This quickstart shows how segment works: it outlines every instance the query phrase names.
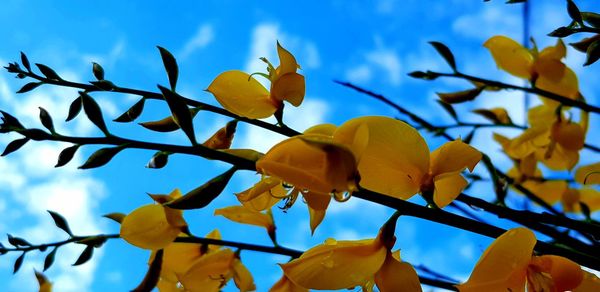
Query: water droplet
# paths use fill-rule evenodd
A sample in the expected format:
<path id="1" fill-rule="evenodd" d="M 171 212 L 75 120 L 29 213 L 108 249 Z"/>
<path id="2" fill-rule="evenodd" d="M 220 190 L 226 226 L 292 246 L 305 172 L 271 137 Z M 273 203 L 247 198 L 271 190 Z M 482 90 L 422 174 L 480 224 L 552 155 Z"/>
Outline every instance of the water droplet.
<path id="1" fill-rule="evenodd" d="M 333 192 L 335 193 L 331 193 L 331 194 L 335 201 L 340 202 L 345 202 L 349 200 L 352 196 L 351 197 L 351 193 L 347 192 L 342 192 L 344 193 L 338 192 Z"/>
<path id="2" fill-rule="evenodd" d="M 310 192 L 310 190 L 308 189 L 303 189 L 302 188 L 301 193 L 306 194 Z"/>
<path id="3" fill-rule="evenodd" d="M 326 245 L 335 245 L 337 244 L 337 240 L 336 240 L 333 238 L 327 238 L 324 243 Z"/>

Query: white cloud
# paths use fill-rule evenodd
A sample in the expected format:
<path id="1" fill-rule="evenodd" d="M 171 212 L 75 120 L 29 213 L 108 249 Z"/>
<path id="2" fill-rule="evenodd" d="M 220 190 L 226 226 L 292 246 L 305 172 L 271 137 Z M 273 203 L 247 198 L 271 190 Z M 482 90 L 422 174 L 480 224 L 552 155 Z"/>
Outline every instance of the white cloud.
<path id="1" fill-rule="evenodd" d="M 382 80 L 394 86 L 400 85 L 402 78 L 402 67 L 400 59 L 395 49 L 389 48 L 383 45 L 382 41 L 378 37 L 375 40 L 376 45 L 374 49 L 366 53 L 362 57 L 364 63 L 359 64 L 346 70 L 345 76 L 349 81 L 357 83 L 363 83 L 371 81 L 374 75 L 383 76 Z"/>
<path id="2" fill-rule="evenodd" d="M 496 6 L 492 5 L 483 5 L 481 10 L 471 14 L 467 14 L 457 18 L 452 24 L 452 29 L 456 34 L 480 40 L 485 40 L 494 35 L 506 35 L 518 39 L 521 33 L 521 17 L 517 14 L 505 12 L 509 8 L 500 9 Z"/>
<path id="3" fill-rule="evenodd" d="M 212 42 L 214 38 L 214 30 L 212 24 L 204 24 L 199 26 L 195 34 L 189 39 L 187 41 L 184 46 L 179 55 L 181 59 L 185 59 L 189 57 L 193 53 L 198 50 L 204 48 Z"/>

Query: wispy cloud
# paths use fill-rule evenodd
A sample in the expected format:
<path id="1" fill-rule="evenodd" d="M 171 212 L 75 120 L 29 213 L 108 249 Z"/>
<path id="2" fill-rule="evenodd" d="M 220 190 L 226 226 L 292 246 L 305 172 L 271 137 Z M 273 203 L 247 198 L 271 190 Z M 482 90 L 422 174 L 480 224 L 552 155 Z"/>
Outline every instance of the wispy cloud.
<path id="1" fill-rule="evenodd" d="M 397 86 L 401 83 L 402 75 L 402 67 L 400 58 L 395 49 L 385 46 L 380 38 L 375 38 L 375 48 L 365 53 L 361 58 L 363 62 L 346 70 L 345 76 L 349 81 L 357 83 L 367 83 L 371 81 L 374 76 L 382 76 L 381 80 L 393 86 Z"/>
<path id="2" fill-rule="evenodd" d="M 187 58 L 196 51 L 205 47 L 209 45 L 214 39 L 214 27 L 210 24 L 204 24 L 199 26 L 195 34 L 189 38 L 183 47 L 179 55 L 182 60 Z"/>

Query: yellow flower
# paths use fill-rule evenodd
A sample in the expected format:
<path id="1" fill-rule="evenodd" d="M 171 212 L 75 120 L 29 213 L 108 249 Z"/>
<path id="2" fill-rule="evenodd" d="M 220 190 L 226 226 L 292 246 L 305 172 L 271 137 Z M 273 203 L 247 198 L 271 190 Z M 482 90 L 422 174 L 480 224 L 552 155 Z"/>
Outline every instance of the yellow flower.
<path id="1" fill-rule="evenodd" d="M 256 163 L 257 171 L 265 175 L 277 177 L 286 183 L 302 190 L 311 191 L 320 193 L 351 192 L 355 190 L 356 168 L 356 160 L 353 154 L 346 146 L 332 142 L 331 138 L 315 134 L 305 134 L 284 140 L 273 147 Z"/>
<path id="2" fill-rule="evenodd" d="M 305 83 L 304 76 L 296 72 L 299 67 L 293 55 L 282 47 L 277 42 L 277 48 L 280 64 L 276 69 L 265 59 L 268 65 L 268 79 L 271 81 L 270 92 L 249 74 L 235 70 L 225 72 L 216 77 L 206 90 L 214 95 L 218 102 L 227 110 L 237 115 L 253 119 L 267 118 L 283 108 L 283 100 L 297 107 L 302 103 L 305 93 Z"/>
<path id="3" fill-rule="evenodd" d="M 182 211 L 164 207 L 157 204 L 150 204 L 141 207 L 133 211 L 122 219 L 120 231 L 120 236 L 131 244 L 141 248 L 155 250 L 163 248 L 173 241 L 180 233 L 187 228 L 187 224 L 183 218 Z M 182 196 L 180 191 L 176 188 L 170 195 L 154 196 L 154 199 L 161 204 Z"/>
<path id="4" fill-rule="evenodd" d="M 51 292 L 52 290 L 52 284 L 44 274 L 40 272 L 34 270 L 34 273 L 39 285 L 39 292 Z"/>
<path id="5" fill-rule="evenodd" d="M 511 291 L 515 292 L 520 291 L 524 292 L 527 285 L 529 291 L 564 291 L 571 290 L 579 286 L 583 278 L 583 273 L 579 265 L 565 258 L 551 255 L 537 256 L 532 256 L 533 249 L 536 242 L 535 234 L 526 228 L 515 228 L 506 232 L 495 240 L 486 250 L 480 258 L 467 282 L 457 286 L 461 292 L 476 291 Z"/>
<path id="6" fill-rule="evenodd" d="M 222 208 L 214 210 L 214 215 L 219 215 L 223 216 L 228 219 L 235 222 L 263 227 L 267 230 L 268 234 L 273 241 L 275 241 L 275 226 L 272 215 L 270 209 L 265 213 L 247 208 L 243 206 L 230 206 L 228 207 Z"/>
<path id="7" fill-rule="evenodd" d="M 334 134 L 334 141 L 342 144 L 349 145 L 358 160 L 358 170 L 360 177 L 360 185 L 367 189 L 403 199 L 407 199 L 420 192 L 427 196 L 433 196 L 433 200 L 437 206 L 444 207 L 460 194 L 468 182 L 459 174 L 467 167 L 471 172 L 482 156 L 480 152 L 459 140 L 446 143 L 430 154 L 428 146 L 422 136 L 413 128 L 407 124 L 392 118 L 375 116 L 356 118 L 348 121 L 338 128 Z"/>
<path id="8" fill-rule="evenodd" d="M 578 168 L 575 173 L 575 179 L 578 183 L 583 184 L 600 184 L 600 162 L 592 164 L 585 165 Z"/>
<path id="9" fill-rule="evenodd" d="M 350 289 L 357 286 L 363 286 L 374 279 L 380 291 L 420 291 L 420 286 L 417 274 L 410 264 L 401 262 L 391 253 L 381 237 L 382 231 L 377 238 L 354 241 L 337 241 L 331 238 L 326 240 L 324 244 L 316 246 L 308 250 L 298 258 L 286 264 L 281 265 L 285 275 L 294 284 L 308 289 L 325 290 Z"/>
<path id="10" fill-rule="evenodd" d="M 484 47 L 489 49 L 498 67 L 515 76 L 530 80 L 537 88 L 569 98 L 574 99 L 578 98 L 579 94 L 578 82 L 577 77 L 574 72 L 563 63 L 560 60 L 566 56 L 566 47 L 560 38 L 555 46 L 545 48 L 541 52 L 537 52 L 537 48 L 529 50 L 510 38 L 503 36 L 495 36 L 484 42 Z"/>
<path id="11" fill-rule="evenodd" d="M 558 180 L 554 181 L 545 181 L 541 180 L 542 176 L 542 172 L 536 168 L 532 174 L 528 175 L 523 174 L 518 168 L 512 168 L 507 173 L 508 176 L 514 179 L 525 188 L 547 203 L 552 205 L 559 201 L 568 187 L 567 182 Z"/>
<path id="12" fill-rule="evenodd" d="M 297 285 L 291 281 L 284 275 L 280 278 L 280 280 L 275 283 L 269 290 L 269 292 L 309 292 L 309 290 L 305 288 L 301 287 Z"/>
<path id="13" fill-rule="evenodd" d="M 581 212 L 580 202 L 584 204 L 588 207 L 591 212 L 594 212 L 600 210 L 600 191 L 590 188 L 575 189 L 571 188 L 568 188 L 563 191 L 561 198 L 561 202 L 563 207 L 564 212 Z"/>
<path id="14" fill-rule="evenodd" d="M 502 146 L 506 154 L 512 158 L 519 159 L 523 159 L 529 155 L 534 154 L 536 160 L 540 161 L 549 168 L 555 170 L 559 170 L 572 169 L 577 163 L 579 159 L 579 152 L 583 147 L 587 130 L 589 117 L 587 113 L 583 113 L 578 123 L 568 120 L 562 112 L 557 113 L 557 107 L 554 105 L 544 104 L 530 109 L 528 113 L 528 119 L 530 127 L 518 136 L 512 139 L 507 138 L 497 134 L 494 137 Z"/>

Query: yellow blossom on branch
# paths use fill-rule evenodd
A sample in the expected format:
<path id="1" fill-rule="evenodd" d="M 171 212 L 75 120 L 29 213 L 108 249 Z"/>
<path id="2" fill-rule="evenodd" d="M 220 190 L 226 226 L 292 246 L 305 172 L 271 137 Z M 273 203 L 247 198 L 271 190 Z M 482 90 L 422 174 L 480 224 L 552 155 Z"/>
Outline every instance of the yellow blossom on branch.
<path id="1" fill-rule="evenodd" d="M 304 76 L 296 72 L 299 67 L 294 56 L 277 42 L 277 50 L 280 62 L 280 64 L 276 69 L 268 60 L 263 59 L 268 65 L 268 75 L 264 74 L 259 74 L 266 76 L 271 81 L 270 92 L 266 88 L 250 75 L 241 71 L 235 70 L 225 72 L 216 77 L 206 90 L 214 95 L 218 102 L 227 110 L 237 115 L 253 119 L 267 118 L 283 108 L 283 101 L 287 101 L 294 106 L 298 106 L 302 103 L 305 93 L 305 81 Z"/>
<path id="2" fill-rule="evenodd" d="M 467 282 L 457 286 L 461 292 L 478 291 L 525 291 L 525 286 L 530 291 L 564 291 L 571 290 L 579 286 L 583 278 L 583 272 L 577 264 L 568 259 L 554 255 L 532 256 L 533 249 L 536 242 L 535 234 L 528 229 L 520 227 L 509 230 L 495 240 L 486 250 L 480 258 L 472 272 Z"/>

